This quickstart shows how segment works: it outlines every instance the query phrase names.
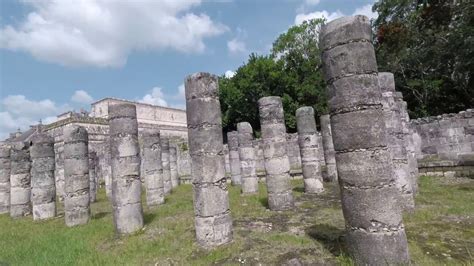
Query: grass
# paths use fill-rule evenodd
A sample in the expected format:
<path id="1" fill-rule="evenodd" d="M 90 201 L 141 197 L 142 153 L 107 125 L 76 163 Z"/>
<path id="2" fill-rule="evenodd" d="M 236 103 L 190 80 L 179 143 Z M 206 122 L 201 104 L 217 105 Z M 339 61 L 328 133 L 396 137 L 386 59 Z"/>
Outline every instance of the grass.
<path id="1" fill-rule="evenodd" d="M 302 180 L 293 180 L 296 208 L 290 211 L 277 213 L 266 210 L 266 189 L 261 183 L 259 195 L 241 197 L 238 187 L 229 187 L 231 207 L 234 220 L 234 240 L 231 244 L 209 251 L 199 248 L 194 240 L 192 198 L 192 185 L 182 185 L 166 198 L 166 204 L 154 209 L 145 208 L 145 229 L 135 235 L 119 238 L 115 236 L 110 205 L 102 189 L 98 196 L 98 202 L 92 205 L 93 217 L 89 224 L 68 229 L 64 224 L 62 206 L 58 203 L 59 217 L 43 222 L 33 222 L 30 217 L 13 220 L 7 215 L 0 215 L 0 264 L 27 265 L 179 265 L 185 264 L 202 265 L 215 264 L 219 265 L 260 264 L 267 265 L 282 264 L 294 258 L 305 264 L 323 264 L 352 265 L 351 259 L 344 253 L 343 229 L 344 225 L 337 187 L 333 184 L 328 184 L 325 193 L 317 196 L 303 195 Z M 472 265 L 474 251 L 474 203 L 474 180 L 467 180 L 451 182 L 439 178 L 421 177 L 420 182 L 420 192 L 416 198 L 417 208 L 416 213 L 404 216 L 412 262 L 418 265 Z"/>

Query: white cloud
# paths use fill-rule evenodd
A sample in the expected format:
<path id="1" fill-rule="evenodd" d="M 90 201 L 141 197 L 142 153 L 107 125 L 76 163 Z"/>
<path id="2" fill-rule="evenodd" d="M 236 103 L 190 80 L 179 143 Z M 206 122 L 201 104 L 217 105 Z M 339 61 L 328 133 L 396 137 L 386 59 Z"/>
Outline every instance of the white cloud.
<path id="1" fill-rule="evenodd" d="M 247 51 L 246 46 L 246 44 L 242 41 L 241 41 L 236 38 L 233 39 L 227 42 L 227 46 L 229 51 L 231 54 L 244 53 Z"/>
<path id="2" fill-rule="evenodd" d="M 169 106 L 164 98 L 164 93 L 162 92 L 162 88 L 158 87 L 154 87 L 151 91 L 151 93 L 150 94 L 146 94 L 140 101 L 139 99 L 140 102 L 154 105 L 163 106 Z"/>
<path id="3" fill-rule="evenodd" d="M 296 15 L 295 20 L 295 24 L 298 25 L 308 20 L 322 18 L 326 19 L 327 22 L 338 18 L 344 16 L 344 15 L 341 11 L 337 10 L 336 12 L 331 12 L 331 13 L 325 10 L 321 11 L 317 11 L 309 13 L 301 13 Z"/>
<path id="4" fill-rule="evenodd" d="M 178 93 L 177 95 L 178 99 L 184 100 L 185 98 L 185 88 L 184 84 L 181 84 L 178 88 Z"/>
<path id="5" fill-rule="evenodd" d="M 305 0 L 304 3 L 309 6 L 313 6 L 319 4 L 320 2 L 320 0 Z"/>
<path id="6" fill-rule="evenodd" d="M 115 67 L 122 66 L 126 63 L 128 55 L 134 50 L 158 50 L 171 49 L 187 53 L 203 52 L 205 48 L 204 39 L 210 37 L 218 35 L 226 31 L 227 27 L 214 21 L 205 14 L 193 14 L 190 9 L 200 4 L 202 0 L 164 1 L 145 0 L 137 1 L 116 1 L 98 0 L 76 1 L 54 0 L 50 1 L 25 1 L 33 10 L 18 26 L 6 25 L 0 29 L 0 47 L 14 51 L 23 51 L 29 53 L 39 60 L 70 66 L 79 66 L 90 65 L 100 67 Z"/>
<path id="7" fill-rule="evenodd" d="M 72 96 L 71 99 L 71 101 L 82 104 L 89 104 L 93 102 L 93 98 L 87 92 L 83 90 L 76 90 Z"/>
<path id="8" fill-rule="evenodd" d="M 372 11 L 372 4 L 367 4 L 367 5 L 360 7 L 356 8 L 353 14 L 354 15 L 364 15 L 368 17 L 370 19 L 375 19 L 378 17 L 378 13 Z"/>
<path id="9" fill-rule="evenodd" d="M 224 75 L 226 78 L 233 78 L 231 77 L 235 76 L 236 72 L 235 72 L 231 70 L 227 70 Z"/>
<path id="10" fill-rule="evenodd" d="M 70 109 L 68 104 L 59 105 L 48 99 L 37 101 L 28 99 L 23 95 L 9 95 L 1 100 L 0 125 L 0 140 L 7 138 L 9 133 L 14 132 L 19 128 L 23 131 L 28 129 L 30 125 L 38 124 L 39 120 L 42 120 L 43 124 L 48 124 L 55 121 L 57 115 Z"/>

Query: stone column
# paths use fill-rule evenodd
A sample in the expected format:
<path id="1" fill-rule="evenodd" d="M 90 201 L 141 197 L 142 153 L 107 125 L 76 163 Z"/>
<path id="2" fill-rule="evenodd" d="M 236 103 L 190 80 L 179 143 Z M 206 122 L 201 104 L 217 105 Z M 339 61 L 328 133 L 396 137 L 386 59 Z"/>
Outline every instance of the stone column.
<path id="1" fill-rule="evenodd" d="M 298 144 L 300 148 L 302 164 L 302 168 L 304 183 L 305 193 L 320 193 L 324 191 L 320 166 L 319 155 L 319 151 L 322 147 L 319 146 L 315 119 L 314 114 L 314 108 L 307 106 L 306 107 L 302 107 L 296 110 L 296 117 L 298 136 Z"/>
<path id="2" fill-rule="evenodd" d="M 156 206 L 164 203 L 164 191 L 163 174 L 163 170 L 161 162 L 161 155 L 160 136 L 159 132 L 144 132 L 143 135 L 143 156 L 142 161 L 144 177 L 146 192 L 146 200 L 148 206 Z"/>
<path id="3" fill-rule="evenodd" d="M 135 104 L 126 104 L 109 105 L 109 125 L 112 173 L 112 194 L 113 216 L 115 228 L 118 234 L 129 234 L 137 231 L 143 228 L 143 214 L 141 198 L 140 164 L 141 164 L 138 140 L 138 124 Z"/>
<path id="4" fill-rule="evenodd" d="M 403 97 L 401 92 L 396 92 L 397 97 L 395 98 L 398 99 L 397 104 L 400 110 L 405 139 L 405 143 L 407 152 L 408 159 L 409 179 L 411 186 L 413 197 L 415 197 L 417 193 L 418 189 L 418 179 L 419 173 L 417 160 L 415 139 L 416 137 L 414 130 L 411 128 L 410 119 L 407 108 L 407 102 L 403 101 Z"/>
<path id="5" fill-rule="evenodd" d="M 0 214 L 9 213 L 10 209 L 10 173 L 11 167 L 10 150 L 11 150 L 9 145 L 5 143 L 0 143 Z"/>
<path id="6" fill-rule="evenodd" d="M 78 126 L 69 126 L 64 129 L 64 164 L 65 186 L 65 196 L 64 201 L 65 221 L 66 225 L 70 227 L 88 223 L 90 216 L 89 171 L 88 144 L 88 133 L 84 127 Z"/>
<path id="7" fill-rule="evenodd" d="M 228 179 L 231 176 L 230 165 L 229 149 L 227 144 L 225 144 L 224 143 L 223 148 L 225 163 L 225 175 Z"/>
<path id="8" fill-rule="evenodd" d="M 364 16 L 354 16 L 337 19 L 323 26 L 320 33 L 320 48 L 322 52 L 323 71 L 328 87 L 330 117 L 333 136 L 343 212 L 346 223 L 346 237 L 348 250 L 357 265 L 409 264 L 409 259 L 406 236 L 402 219 L 402 212 L 398 204 L 399 194 L 392 176 L 390 152 L 387 146 L 386 131 L 381 99 L 381 91 L 378 84 L 377 65 L 371 36 L 372 32 L 369 19 Z"/>
<path id="9" fill-rule="evenodd" d="M 169 163 L 170 169 L 171 187 L 174 188 L 178 186 L 179 184 L 179 178 L 177 168 L 177 150 L 176 146 L 170 146 L 169 149 L 169 155 L 170 160 Z"/>
<path id="10" fill-rule="evenodd" d="M 382 101 L 384 112 L 385 123 L 387 131 L 387 142 L 392 161 L 392 174 L 395 179 L 395 182 L 401 196 L 401 205 L 406 211 L 414 211 L 414 200 L 412 190 L 412 185 L 410 181 L 410 171 L 408 161 L 408 152 L 406 147 L 408 139 L 408 132 L 403 123 L 402 118 L 400 99 L 396 96 L 394 78 L 392 73 L 384 72 L 380 72 L 378 75 L 379 86 L 382 92 Z"/>
<path id="11" fill-rule="evenodd" d="M 170 193 L 172 188 L 171 176 L 170 159 L 170 151 L 169 138 L 164 136 L 160 136 L 161 148 L 161 158 L 163 173 L 164 193 L 166 195 Z"/>
<path id="12" fill-rule="evenodd" d="M 263 151 L 263 144 L 261 139 L 255 139 L 253 142 L 254 150 L 255 148 L 256 164 L 256 169 L 257 175 L 258 177 L 263 176 L 265 176 L 265 169 Z"/>
<path id="13" fill-rule="evenodd" d="M 260 98 L 258 102 L 262 137 L 264 144 L 264 151 L 265 167 L 267 175 L 266 182 L 268 193 L 268 202 L 270 210 L 287 210 L 293 208 L 294 203 L 290 181 L 290 167 L 286 147 L 286 130 L 284 118 L 284 113 L 281 98 L 276 96 Z"/>
<path id="14" fill-rule="evenodd" d="M 55 168 L 54 139 L 46 134 L 44 133 L 40 133 L 32 137 L 32 145 L 30 149 L 30 153 L 32 162 L 31 175 L 31 196 L 33 215 L 33 220 L 40 220 L 52 218 L 56 216 L 56 198 L 55 175 L 54 177 Z"/>
<path id="15" fill-rule="evenodd" d="M 239 156 L 241 164 L 241 171 L 240 169 L 242 180 L 242 194 L 252 194 L 258 192 L 258 178 L 256 172 L 256 161 L 255 150 L 253 146 L 253 131 L 251 125 L 247 122 L 241 122 L 237 124 L 238 135 L 239 151 Z"/>
<path id="16" fill-rule="evenodd" d="M 54 149 L 55 155 L 55 175 L 56 193 L 56 197 L 58 201 L 64 201 L 65 191 L 64 166 L 64 132 L 62 132 L 61 136 L 57 137 L 57 139 L 55 139 Z M 63 129 L 60 130 L 64 131 Z"/>
<path id="17" fill-rule="evenodd" d="M 338 177 L 337 173 L 334 147 L 332 133 L 330 122 L 330 114 L 320 116 L 321 130 L 322 141 L 324 153 L 324 156 L 326 164 L 326 181 L 330 182 L 337 181 Z"/>
<path id="18" fill-rule="evenodd" d="M 89 191 L 90 201 L 91 203 L 96 202 L 97 194 L 97 182 L 98 184 L 96 168 L 97 162 L 97 152 L 93 151 L 89 153 Z"/>
<path id="19" fill-rule="evenodd" d="M 298 143 L 298 134 L 296 133 L 287 133 L 287 153 L 289 158 L 290 164 L 290 172 L 295 171 L 302 170 L 302 164 L 300 151 L 300 147 Z"/>
<path id="20" fill-rule="evenodd" d="M 231 131 L 227 133 L 227 137 L 229 150 L 229 161 L 231 173 L 231 184 L 234 185 L 241 185 L 242 181 L 240 165 L 241 164 L 240 159 L 239 153 L 238 132 L 236 131 Z"/>
<path id="21" fill-rule="evenodd" d="M 10 187 L 10 215 L 13 219 L 31 214 L 31 176 L 30 172 L 31 168 L 30 154 L 29 149 L 29 144 L 25 142 L 17 142 L 12 144 L 11 152 Z"/>
<path id="22" fill-rule="evenodd" d="M 221 113 L 218 95 L 218 77 L 207 73 L 197 73 L 187 77 L 185 81 L 185 88 L 189 145 L 192 162 L 192 176 L 194 199 L 195 225 L 197 242 L 201 247 L 210 248 L 231 242 L 233 237 L 232 231 L 233 229 L 226 183 L 223 149 L 223 143 Z"/>

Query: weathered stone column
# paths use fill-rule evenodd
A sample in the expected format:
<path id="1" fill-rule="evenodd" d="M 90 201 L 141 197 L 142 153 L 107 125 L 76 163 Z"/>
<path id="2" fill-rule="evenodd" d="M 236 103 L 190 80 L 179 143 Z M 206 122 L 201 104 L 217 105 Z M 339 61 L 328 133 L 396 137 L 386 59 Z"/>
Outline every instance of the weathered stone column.
<path id="1" fill-rule="evenodd" d="M 91 203 L 96 202 L 97 194 L 97 182 L 98 184 L 96 168 L 97 162 L 97 152 L 93 151 L 89 153 L 89 191 L 90 201 Z"/>
<path id="2" fill-rule="evenodd" d="M 17 142 L 12 144 L 11 152 L 10 187 L 10 216 L 13 218 L 24 216 L 31 214 L 31 173 L 30 175 L 31 165 L 29 148 L 29 144 L 24 142 Z"/>
<path id="3" fill-rule="evenodd" d="M 264 151 L 265 167 L 267 175 L 266 182 L 268 193 L 268 202 L 270 210 L 274 210 L 278 211 L 292 208 L 294 203 L 290 181 L 290 168 L 286 145 L 286 130 L 284 118 L 284 113 L 281 98 L 274 96 L 260 98 L 258 102 L 262 137 L 264 144 Z"/>
<path id="4" fill-rule="evenodd" d="M 407 102 L 403 100 L 403 96 L 401 92 L 396 92 L 397 105 L 399 108 L 401 115 L 403 130 L 405 138 L 405 142 L 407 153 L 408 159 L 409 179 L 411 186 L 413 197 L 417 194 L 418 188 L 418 179 L 419 173 L 416 152 L 415 136 L 414 131 L 411 127 L 410 123 L 410 119 L 407 108 Z"/>
<path id="5" fill-rule="evenodd" d="M 218 95 L 218 77 L 207 73 L 197 73 L 187 77 L 185 81 L 185 88 L 189 145 L 192 162 L 192 177 L 194 197 L 195 226 L 197 241 L 200 246 L 209 248 L 227 243 L 232 241 L 232 220 L 229 207 L 228 191 L 226 185 L 225 170 L 223 154 L 223 143 L 221 113 Z"/>
<path id="6" fill-rule="evenodd" d="M 88 133 L 84 127 L 78 126 L 71 126 L 64 129 L 64 164 L 65 186 L 65 196 L 64 201 L 65 221 L 66 225 L 70 227 L 88 223 L 90 216 L 89 171 L 88 144 Z"/>
<path id="7" fill-rule="evenodd" d="M 298 144 L 300 148 L 302 164 L 302 168 L 304 183 L 305 193 L 320 193 L 324 191 L 320 166 L 319 155 L 319 151 L 322 147 L 319 146 L 317 135 L 316 122 L 314 116 L 314 108 L 307 106 L 306 107 L 302 107 L 296 110 L 296 117 L 298 136 Z"/>
<path id="8" fill-rule="evenodd" d="M 364 16 L 353 16 L 337 19 L 323 26 L 320 33 L 320 44 L 325 79 L 328 85 L 331 122 L 343 211 L 346 222 L 348 251 L 357 265 L 409 264 L 409 258 L 406 237 L 400 207 L 398 203 L 399 193 L 392 176 L 390 152 L 387 146 L 386 131 L 381 99 L 381 91 L 378 84 L 377 65 L 371 36 L 372 32 L 369 19 Z"/>
<path id="9" fill-rule="evenodd" d="M 58 201 L 64 201 L 65 191 L 64 166 L 64 132 L 62 132 L 61 136 L 57 137 L 57 139 L 55 139 L 54 149 L 55 155 L 55 175 L 56 193 L 56 197 Z"/>
<path id="10" fill-rule="evenodd" d="M 9 213 L 10 207 L 10 176 L 11 164 L 10 151 L 11 149 L 9 145 L 5 143 L 0 143 L 0 214 Z"/>
<path id="11" fill-rule="evenodd" d="M 112 173 L 112 196 L 113 214 L 115 229 L 118 234 L 127 234 L 135 232 L 139 230 L 143 227 L 143 214 L 141 198 L 140 164 L 141 164 L 138 140 L 138 126 L 136 110 L 136 106 L 132 104 L 119 104 L 109 106 L 109 125 Z"/>
<path id="12" fill-rule="evenodd" d="M 331 115 L 328 114 L 320 116 L 321 130 L 322 141 L 324 153 L 324 156 L 326 164 L 326 181 L 330 182 L 337 181 L 338 177 L 337 173 L 334 147 L 332 133 L 330 122 L 330 116 Z"/>
<path id="13" fill-rule="evenodd" d="M 32 137 L 32 145 L 30 148 L 30 153 L 32 162 L 31 175 L 31 196 L 33 215 L 33 220 L 40 220 L 52 218 L 56 216 L 56 199 L 55 176 L 54 177 L 55 169 L 54 139 L 46 134 L 44 133 L 40 133 Z"/>
<path id="14" fill-rule="evenodd" d="M 177 150 L 176 146 L 171 146 L 170 144 L 169 151 L 169 157 L 170 159 L 169 163 L 170 169 L 171 187 L 174 188 L 178 186 L 179 184 L 179 180 L 177 168 Z"/>
<path id="15" fill-rule="evenodd" d="M 241 171 L 240 166 L 241 162 L 240 161 L 239 151 L 238 132 L 236 131 L 231 131 L 227 133 L 228 144 L 229 150 L 229 161 L 231 173 L 231 184 L 234 185 L 241 185 L 242 183 Z"/>
<path id="16" fill-rule="evenodd" d="M 255 148 L 256 164 L 256 168 L 257 176 L 259 177 L 261 176 L 265 176 L 266 173 L 265 172 L 264 157 L 263 152 L 263 141 L 260 139 L 255 139 L 253 142 L 254 150 Z"/>
<path id="17" fill-rule="evenodd" d="M 253 146 L 253 130 L 251 126 L 248 122 L 241 122 L 237 124 L 238 137 L 239 149 L 239 156 L 241 164 L 242 190 L 242 194 L 252 194 L 258 192 L 258 178 L 256 172 L 256 165 L 255 150 Z"/>
<path id="18" fill-rule="evenodd" d="M 166 195 L 170 193 L 172 188 L 171 178 L 170 157 L 170 151 L 169 138 L 164 136 L 160 136 L 161 148 L 161 158 L 163 173 L 164 193 Z"/>
<path id="19" fill-rule="evenodd" d="M 154 132 L 147 132 L 143 133 L 143 156 L 142 161 L 144 177 L 146 192 L 146 200 L 148 206 L 156 206 L 164 203 L 164 191 L 163 174 L 163 170 L 161 162 L 161 156 L 160 135 L 158 131 Z"/>
<path id="20" fill-rule="evenodd" d="M 395 91 L 395 81 L 392 73 L 384 72 L 380 72 L 378 75 L 379 86 L 382 92 L 382 101 L 384 112 L 385 123 L 387 131 L 387 144 L 390 151 L 392 162 L 392 173 L 401 196 L 401 205 L 406 211 L 414 211 L 414 199 L 412 191 L 412 185 L 410 179 L 410 172 L 408 160 L 408 152 L 406 147 L 408 139 L 408 128 L 405 128 L 402 120 L 401 105 L 399 102 L 403 100 L 398 98 Z"/>
<path id="21" fill-rule="evenodd" d="M 302 170 L 302 160 L 300 152 L 300 147 L 298 143 L 298 134 L 296 133 L 287 133 L 286 138 L 287 136 L 287 153 L 289 158 L 290 164 L 290 172 Z"/>

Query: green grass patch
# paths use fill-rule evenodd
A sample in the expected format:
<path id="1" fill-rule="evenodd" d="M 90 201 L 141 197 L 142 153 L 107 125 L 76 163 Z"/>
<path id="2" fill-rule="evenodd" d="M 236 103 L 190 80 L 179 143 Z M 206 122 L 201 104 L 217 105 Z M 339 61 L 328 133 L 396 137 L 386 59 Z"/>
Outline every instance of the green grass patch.
<path id="1" fill-rule="evenodd" d="M 200 249 L 195 243 L 193 223 L 192 185 L 182 185 L 166 198 L 166 204 L 153 209 L 144 208 L 145 228 L 134 235 L 120 238 L 115 235 L 110 204 L 103 190 L 99 190 L 98 201 L 92 205 L 92 218 L 89 224 L 73 228 L 67 228 L 64 223 L 62 204 L 58 204 L 59 217 L 51 220 L 33 223 L 31 216 L 13 220 L 7 215 L 0 215 L 0 264 L 23 265 L 187 265 L 200 265 L 221 264 L 230 265 L 249 264 L 278 265 L 295 258 L 305 264 L 326 264 L 353 265 L 344 250 L 344 223 L 336 184 L 326 184 L 326 191 L 320 195 L 304 195 L 301 180 L 292 180 L 296 205 L 294 209 L 286 212 L 272 212 L 267 209 L 266 188 L 261 183 L 259 194 L 241 196 L 239 187 L 229 187 L 230 202 L 234 221 L 234 241 L 230 244 L 211 250 Z M 420 182 L 420 191 L 416 198 L 417 208 L 415 213 L 404 215 L 412 262 L 418 265 L 451 265 L 472 263 L 474 244 L 474 203 L 474 180 L 450 183 L 440 178 L 421 177 Z"/>

